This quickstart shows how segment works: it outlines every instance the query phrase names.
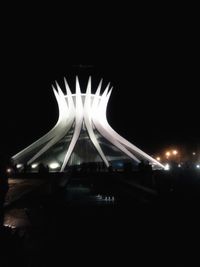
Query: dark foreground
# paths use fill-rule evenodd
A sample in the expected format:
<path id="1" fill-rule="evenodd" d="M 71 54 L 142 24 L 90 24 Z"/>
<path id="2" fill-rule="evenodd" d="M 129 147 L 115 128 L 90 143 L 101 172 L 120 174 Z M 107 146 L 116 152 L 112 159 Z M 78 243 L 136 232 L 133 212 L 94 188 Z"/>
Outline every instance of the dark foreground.
<path id="1" fill-rule="evenodd" d="M 5 227 L 0 231 L 1 251 L 0 266 L 36 266 L 40 267 L 49 266 L 73 266 L 79 264 L 92 266 L 101 265 L 115 265 L 113 264 L 140 266 L 152 265 L 161 266 L 199 266 L 199 260 L 200 220 L 199 215 L 200 191 L 199 174 L 185 174 L 180 177 L 168 176 L 165 182 L 157 188 L 150 187 L 150 191 L 132 186 L 130 177 L 124 182 L 120 179 L 111 178 L 95 184 L 93 180 L 85 180 L 80 177 L 71 179 L 66 186 L 60 188 L 52 194 L 47 194 L 41 191 L 34 191 L 22 196 L 6 208 L 5 221 Z"/>

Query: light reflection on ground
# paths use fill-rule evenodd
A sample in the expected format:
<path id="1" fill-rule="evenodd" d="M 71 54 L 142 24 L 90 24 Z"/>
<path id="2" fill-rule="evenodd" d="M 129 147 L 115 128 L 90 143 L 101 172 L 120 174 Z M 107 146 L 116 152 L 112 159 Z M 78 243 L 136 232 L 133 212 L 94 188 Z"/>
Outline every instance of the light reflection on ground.
<path id="1" fill-rule="evenodd" d="M 13 228 L 26 228 L 31 226 L 25 209 L 20 209 L 14 208 L 16 209 L 12 209 L 7 212 L 6 213 L 4 219 L 4 226 L 7 226 Z"/>
<path id="2" fill-rule="evenodd" d="M 34 189 L 39 188 L 42 182 L 39 180 L 9 179 L 9 191 L 7 195 L 6 202 L 6 209 L 4 219 L 4 226 L 7 226 L 11 228 L 27 229 L 32 227 L 32 216 L 36 216 L 39 224 L 42 224 L 42 221 L 44 214 L 41 215 L 40 207 L 36 205 L 38 205 L 36 200 L 35 207 L 38 212 L 34 213 L 34 208 L 28 207 L 28 202 L 24 196 L 28 196 Z M 113 195 L 105 194 L 96 194 L 92 193 L 91 188 L 81 184 L 76 185 L 70 185 L 66 188 L 65 193 L 63 197 L 61 205 L 63 205 L 63 212 L 66 213 L 67 211 L 65 205 L 70 206 L 86 206 L 90 207 L 99 206 L 109 206 L 114 205 L 115 201 L 115 197 Z M 23 198 L 23 201 L 18 205 L 16 201 Z"/>
<path id="3" fill-rule="evenodd" d="M 19 207 L 21 208 L 14 206 L 13 208 L 12 206 L 15 202 L 31 192 L 37 188 L 39 188 L 43 183 L 44 185 L 44 181 L 40 180 L 32 179 L 17 179 L 9 178 L 9 190 L 6 197 L 5 205 L 6 211 L 5 209 L 4 222 L 4 226 L 7 226 L 13 228 L 26 228 L 30 226 L 30 222 L 26 212 L 26 204 L 24 204 L 24 207 Z"/>

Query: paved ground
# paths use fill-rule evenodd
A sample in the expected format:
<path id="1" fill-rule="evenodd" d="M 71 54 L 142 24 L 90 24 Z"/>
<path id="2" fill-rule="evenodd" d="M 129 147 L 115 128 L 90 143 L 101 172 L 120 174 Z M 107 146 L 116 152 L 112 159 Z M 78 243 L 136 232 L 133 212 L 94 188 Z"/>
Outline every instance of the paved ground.
<path id="1" fill-rule="evenodd" d="M 19 201 L 35 191 L 39 190 L 45 183 L 45 181 L 44 180 L 34 179 L 14 179 L 10 178 L 9 181 L 9 191 L 8 191 L 5 203 L 5 208 L 4 225 L 12 228 L 16 228 L 20 227 L 21 228 L 25 227 L 30 226 L 30 223 L 26 213 L 26 206 L 25 204 L 20 207 L 16 204 L 18 200 Z"/>
<path id="2" fill-rule="evenodd" d="M 7 194 L 5 205 L 6 206 L 7 206 L 19 199 L 23 196 L 35 190 L 45 183 L 44 180 L 34 179 L 14 179 L 10 178 L 9 181 L 9 190 Z"/>
<path id="3" fill-rule="evenodd" d="M 183 258 L 195 252 L 196 243 L 199 239 L 199 221 L 195 215 L 198 213 L 191 211 L 191 205 L 187 208 L 188 201 L 181 200 L 181 206 L 173 202 L 168 204 L 168 198 L 163 202 L 159 200 L 155 202 L 145 202 L 143 192 L 140 197 L 141 188 L 135 188 L 119 182 L 114 185 L 106 191 L 107 185 L 100 193 L 94 194 L 92 189 L 80 184 L 71 184 L 61 194 L 46 198 L 38 197 L 36 190 L 41 186 L 40 181 L 9 180 L 10 188 L 8 195 L 5 219 L 5 224 L 15 228 L 22 237 L 19 241 L 20 246 L 16 246 L 15 241 L 8 243 L 9 250 L 13 244 L 13 251 L 17 251 L 15 257 L 20 257 L 19 261 L 22 266 L 41 267 L 48 266 L 63 266 L 63 262 L 67 263 L 72 261 L 74 266 L 80 258 L 83 264 L 94 266 L 98 263 L 102 265 L 117 263 L 121 265 L 137 265 L 137 260 L 144 261 L 159 266 L 183 266 L 193 266 L 190 261 L 183 264 Z M 176 262 L 172 259 L 175 254 Z M 24 264 L 21 263 L 24 258 Z M 158 259 L 162 256 L 161 261 Z"/>

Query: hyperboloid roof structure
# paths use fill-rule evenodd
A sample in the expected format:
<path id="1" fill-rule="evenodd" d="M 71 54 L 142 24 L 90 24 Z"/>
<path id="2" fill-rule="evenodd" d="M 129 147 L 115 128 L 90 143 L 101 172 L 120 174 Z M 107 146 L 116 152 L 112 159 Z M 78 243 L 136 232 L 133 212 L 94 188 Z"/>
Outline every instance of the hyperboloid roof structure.
<path id="1" fill-rule="evenodd" d="M 112 90 L 109 83 L 102 93 L 102 79 L 100 82 L 95 93 L 92 93 L 91 82 L 91 76 L 89 78 L 85 94 L 81 92 L 80 84 L 77 76 L 76 78 L 75 93 L 72 93 L 65 78 L 65 94 L 56 82 L 56 89 L 52 87 L 58 104 L 59 114 L 58 120 L 55 126 L 46 134 L 38 140 L 12 157 L 13 162 L 20 168 L 24 163 L 33 170 L 37 170 L 39 164 L 48 165 L 51 171 L 58 171 L 63 172 L 70 166 L 79 165 L 83 163 L 92 163 L 102 164 L 107 167 L 112 166 L 121 166 L 127 162 L 131 162 L 133 166 L 137 166 L 142 160 L 147 161 L 152 165 L 154 169 L 161 169 L 165 167 L 162 164 L 132 144 L 112 129 L 107 120 L 106 114 L 107 106 Z"/>

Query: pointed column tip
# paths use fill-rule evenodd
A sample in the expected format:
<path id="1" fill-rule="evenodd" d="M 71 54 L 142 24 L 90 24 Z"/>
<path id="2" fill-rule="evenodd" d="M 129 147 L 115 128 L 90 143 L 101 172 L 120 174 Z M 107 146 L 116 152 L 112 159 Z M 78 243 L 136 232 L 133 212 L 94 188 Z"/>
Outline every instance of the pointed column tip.
<path id="1" fill-rule="evenodd" d="M 64 75 L 64 80 L 65 86 L 66 88 L 66 83 L 68 86 L 68 83 L 66 77 Z"/>
<path id="2" fill-rule="evenodd" d="M 64 77 L 64 81 L 66 93 L 66 95 L 69 95 L 67 96 L 71 95 L 71 91 L 68 83 L 66 77 Z"/>
<path id="3" fill-rule="evenodd" d="M 57 81 L 55 79 L 55 83 L 58 89 L 59 86 L 60 87 Z"/>
<path id="4" fill-rule="evenodd" d="M 112 93 L 113 89 L 113 87 L 111 87 L 110 90 L 109 90 L 107 95 L 110 95 Z"/>
<path id="5" fill-rule="evenodd" d="M 104 97 L 108 95 L 108 91 L 110 86 L 110 82 L 109 82 L 106 87 L 101 96 L 102 96 Z"/>
<path id="6" fill-rule="evenodd" d="M 90 94 L 91 94 L 91 76 L 89 76 L 87 85 L 85 93 L 87 94 L 85 95 Z"/>
<path id="7" fill-rule="evenodd" d="M 57 87 L 58 93 L 60 96 L 64 96 L 64 94 L 57 81 L 55 82 Z"/>
<path id="8" fill-rule="evenodd" d="M 58 93 L 56 89 L 53 84 L 51 85 L 54 93 L 55 95 L 55 92 Z"/>
<path id="9" fill-rule="evenodd" d="M 97 87 L 95 94 L 95 96 L 99 96 L 100 94 L 101 89 L 102 87 L 103 79 L 102 77 Z"/>

